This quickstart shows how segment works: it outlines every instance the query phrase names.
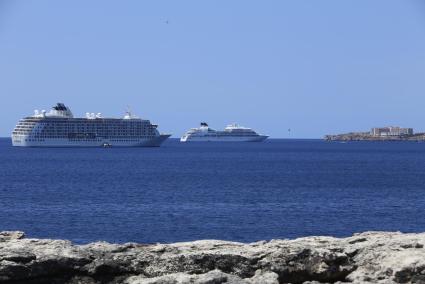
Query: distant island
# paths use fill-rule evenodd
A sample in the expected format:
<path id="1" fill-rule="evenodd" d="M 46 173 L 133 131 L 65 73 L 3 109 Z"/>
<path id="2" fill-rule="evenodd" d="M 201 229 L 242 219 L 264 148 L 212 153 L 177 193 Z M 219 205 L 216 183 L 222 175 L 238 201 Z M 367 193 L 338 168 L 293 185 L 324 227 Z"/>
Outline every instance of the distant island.
<path id="1" fill-rule="evenodd" d="M 325 135 L 324 139 L 327 141 L 425 141 L 425 133 L 414 133 L 413 128 L 404 128 L 397 126 L 390 126 L 386 127 L 381 127 L 373 128 L 368 132 L 352 132 L 343 134 L 329 135 Z"/>

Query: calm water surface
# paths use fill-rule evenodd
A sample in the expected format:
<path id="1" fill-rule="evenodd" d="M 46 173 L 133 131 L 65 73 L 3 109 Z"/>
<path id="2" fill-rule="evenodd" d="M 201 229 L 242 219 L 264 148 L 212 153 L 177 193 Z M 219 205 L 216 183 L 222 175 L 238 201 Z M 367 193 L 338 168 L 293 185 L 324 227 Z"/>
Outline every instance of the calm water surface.
<path id="1" fill-rule="evenodd" d="M 425 143 L 401 142 L 372 142 L 330 143 L 317 140 L 271 140 L 264 143 L 180 143 L 176 140 L 167 141 L 161 148 L 13 148 L 9 139 L 0 139 L 0 230 L 24 230 L 30 237 L 67 238 L 79 243 L 101 240 L 116 242 L 170 242 L 200 239 L 222 239 L 248 242 L 262 239 L 289 238 L 310 235 L 347 236 L 364 230 L 398 230 L 406 232 L 425 232 Z"/>

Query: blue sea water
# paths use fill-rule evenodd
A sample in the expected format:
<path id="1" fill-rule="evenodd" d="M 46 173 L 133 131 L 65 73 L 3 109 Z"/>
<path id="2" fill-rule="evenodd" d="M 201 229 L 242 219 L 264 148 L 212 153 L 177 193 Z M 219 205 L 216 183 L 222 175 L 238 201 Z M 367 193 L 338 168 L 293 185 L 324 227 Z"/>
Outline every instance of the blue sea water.
<path id="1" fill-rule="evenodd" d="M 366 230 L 384 230 L 410 232 L 425 231 L 425 143 L 401 142 L 370 142 L 332 143 L 319 140 L 271 140 L 261 143 L 180 143 L 173 138 L 158 148 L 13 148 L 10 139 L 0 139 L 0 230 L 24 230 L 30 237 L 53 238 L 65 238 L 80 243 L 102 240 L 114 242 L 171 242 L 201 239 L 222 239 L 246 242 L 276 238 L 290 238 L 312 235 L 348 236 Z"/>

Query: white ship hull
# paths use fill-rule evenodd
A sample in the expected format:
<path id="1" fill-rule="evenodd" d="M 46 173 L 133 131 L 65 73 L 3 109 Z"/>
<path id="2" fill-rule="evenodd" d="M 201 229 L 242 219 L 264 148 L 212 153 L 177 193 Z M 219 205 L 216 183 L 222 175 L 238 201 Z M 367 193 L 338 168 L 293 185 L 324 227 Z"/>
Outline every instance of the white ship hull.
<path id="1" fill-rule="evenodd" d="M 265 135 L 260 135 L 258 136 L 244 137 L 230 136 L 226 137 L 220 136 L 186 136 L 181 138 L 180 141 L 183 142 L 261 142 L 267 139 L 269 137 Z"/>
<path id="2" fill-rule="evenodd" d="M 104 146 L 113 147 L 158 147 L 171 135 L 167 134 L 162 134 L 158 136 L 151 138 L 127 139 L 127 141 L 123 141 L 118 139 L 99 139 L 77 140 L 79 141 L 62 138 L 47 138 L 37 141 L 33 141 L 36 139 L 31 139 L 28 137 L 23 136 L 17 137 L 12 136 L 12 142 L 13 146 L 22 147 L 106 147 Z"/>

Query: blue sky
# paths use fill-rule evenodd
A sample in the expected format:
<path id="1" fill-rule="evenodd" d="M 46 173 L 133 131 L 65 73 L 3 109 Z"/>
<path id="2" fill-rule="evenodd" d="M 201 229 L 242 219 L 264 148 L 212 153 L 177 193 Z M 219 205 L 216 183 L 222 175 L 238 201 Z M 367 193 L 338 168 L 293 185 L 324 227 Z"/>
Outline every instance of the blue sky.
<path id="1" fill-rule="evenodd" d="M 425 131 L 425 0 L 360 0 L 231 1 L 12 1 L 0 0 L 0 93 L 1 103 L 0 136 L 8 136 L 19 118 L 32 113 L 34 109 L 48 109 L 57 102 L 63 102 L 71 107 L 75 115 L 82 116 L 87 112 L 101 112 L 106 116 L 120 117 L 129 104 L 135 113 L 160 125 L 160 130 L 178 136 L 201 121 L 207 121 L 213 128 L 221 128 L 234 121 L 275 137 L 288 137 L 288 128 L 292 129 L 291 138 L 319 138 L 325 134 L 369 129 L 374 126 L 397 125 L 413 127 L 418 131 Z"/>

